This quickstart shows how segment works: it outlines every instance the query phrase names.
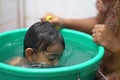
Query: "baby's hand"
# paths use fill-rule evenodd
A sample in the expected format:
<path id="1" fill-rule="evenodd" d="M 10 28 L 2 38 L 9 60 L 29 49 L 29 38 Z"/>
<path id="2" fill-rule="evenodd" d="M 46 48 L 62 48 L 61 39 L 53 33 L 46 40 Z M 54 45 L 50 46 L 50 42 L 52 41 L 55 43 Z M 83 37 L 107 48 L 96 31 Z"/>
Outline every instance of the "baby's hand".
<path id="1" fill-rule="evenodd" d="M 113 47 L 117 45 L 117 39 L 115 35 L 111 29 L 107 26 L 102 24 L 97 24 L 99 25 L 95 25 L 92 31 L 93 35 L 92 33 L 93 39 L 94 41 L 99 44 L 105 47 L 107 50 L 112 51 L 113 48 L 115 48 Z"/>

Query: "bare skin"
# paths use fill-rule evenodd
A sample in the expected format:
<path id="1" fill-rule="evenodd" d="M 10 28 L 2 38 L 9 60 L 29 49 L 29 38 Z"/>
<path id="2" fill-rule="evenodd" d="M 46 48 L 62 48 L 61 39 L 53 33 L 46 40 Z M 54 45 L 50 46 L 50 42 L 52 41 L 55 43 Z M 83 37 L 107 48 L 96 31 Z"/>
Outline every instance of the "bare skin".
<path id="1" fill-rule="evenodd" d="M 21 57 L 16 57 L 12 59 L 13 60 L 8 61 L 8 64 L 15 66 L 20 65 L 22 65 L 27 61 Z"/>

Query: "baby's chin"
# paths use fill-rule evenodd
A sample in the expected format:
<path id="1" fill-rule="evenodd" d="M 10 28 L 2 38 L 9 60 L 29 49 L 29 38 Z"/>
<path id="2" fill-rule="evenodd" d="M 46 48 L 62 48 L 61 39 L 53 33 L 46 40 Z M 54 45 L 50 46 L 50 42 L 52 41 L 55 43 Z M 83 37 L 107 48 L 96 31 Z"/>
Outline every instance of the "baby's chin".
<path id="1" fill-rule="evenodd" d="M 34 62 L 29 62 L 27 65 L 27 67 L 32 68 L 54 68 L 59 67 L 59 64 L 58 63 L 54 64 L 47 64 L 44 62 L 36 62 L 38 63 Z"/>

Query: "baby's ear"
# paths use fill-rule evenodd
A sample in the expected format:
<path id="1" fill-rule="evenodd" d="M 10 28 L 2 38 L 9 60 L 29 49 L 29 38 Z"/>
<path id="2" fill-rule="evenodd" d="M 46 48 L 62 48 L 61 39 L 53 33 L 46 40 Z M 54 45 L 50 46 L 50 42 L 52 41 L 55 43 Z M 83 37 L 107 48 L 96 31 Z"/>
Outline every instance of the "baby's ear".
<path id="1" fill-rule="evenodd" d="M 32 59 L 32 55 L 33 49 L 31 48 L 27 48 L 25 51 L 25 56 L 27 60 L 31 61 Z"/>

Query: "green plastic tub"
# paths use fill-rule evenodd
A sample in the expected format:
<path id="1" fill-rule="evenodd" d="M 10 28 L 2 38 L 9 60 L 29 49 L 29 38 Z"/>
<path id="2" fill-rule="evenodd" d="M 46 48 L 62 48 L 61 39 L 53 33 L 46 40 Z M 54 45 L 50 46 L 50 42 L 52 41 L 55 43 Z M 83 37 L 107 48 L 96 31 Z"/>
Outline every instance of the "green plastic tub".
<path id="1" fill-rule="evenodd" d="M 89 50 L 94 52 L 95 50 L 95 53 L 91 54 L 90 57 L 91 57 L 89 60 L 79 63 L 71 65 L 61 67 L 53 68 L 41 68 L 37 69 L 33 68 L 25 68 L 13 66 L 3 63 L 6 62 L 4 61 L 16 55 L 18 56 L 22 56 L 23 50 L 23 42 L 24 36 L 27 30 L 26 27 L 25 29 L 21 29 L 9 31 L 5 32 L 0 34 L 0 80 L 78 80 L 78 77 L 80 77 L 80 80 L 95 80 L 95 75 L 96 71 L 99 67 L 100 62 L 104 54 L 104 49 L 102 46 L 98 45 L 92 41 L 92 37 L 89 35 L 82 32 L 77 31 L 69 29 L 61 29 L 60 31 L 64 37 L 66 46 L 69 45 L 78 50 L 78 52 L 80 55 L 85 54 L 90 54 L 88 53 L 90 52 L 86 53 L 83 52 L 89 49 Z M 85 58 L 83 57 L 73 58 L 73 61 L 69 61 L 69 58 L 70 56 L 63 55 L 63 56 L 60 61 L 61 63 L 64 62 L 65 59 L 67 59 L 69 63 L 73 63 L 76 61 L 80 62 L 78 61 Z M 79 48 L 80 45 L 85 46 L 85 49 Z M 72 51 L 72 55 L 77 55 L 74 53 L 74 49 Z M 82 52 L 84 53 L 79 53 L 80 50 L 84 51 Z M 64 60 L 62 60 L 63 58 Z M 70 42 L 71 41 L 73 42 Z"/>

